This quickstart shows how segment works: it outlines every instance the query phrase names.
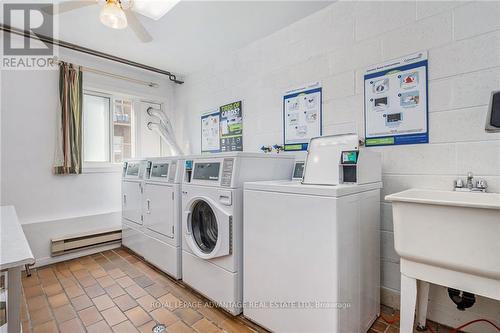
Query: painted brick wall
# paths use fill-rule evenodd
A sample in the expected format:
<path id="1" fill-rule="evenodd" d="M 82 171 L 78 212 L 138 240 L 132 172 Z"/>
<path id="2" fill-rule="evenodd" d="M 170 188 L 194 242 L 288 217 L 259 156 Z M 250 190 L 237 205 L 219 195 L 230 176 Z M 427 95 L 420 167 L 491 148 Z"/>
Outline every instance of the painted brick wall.
<path id="1" fill-rule="evenodd" d="M 490 91 L 500 89 L 500 2 L 432 2 L 427 1 L 375 2 L 338 2 L 234 53 L 208 66 L 204 70 L 187 76 L 185 84 L 176 90 L 177 123 L 186 151 L 193 153 L 200 153 L 200 114 L 215 106 L 241 98 L 244 102 L 244 150 L 257 151 L 260 146 L 282 142 L 282 117 L 281 94 L 289 88 L 308 82 L 321 81 L 323 85 L 324 134 L 334 134 L 354 131 L 364 134 L 363 113 L 363 72 L 367 66 L 423 50 L 428 50 L 429 67 L 430 143 L 425 145 L 373 148 L 383 154 L 384 195 L 413 187 L 440 189 L 450 189 L 455 178 L 470 171 L 489 180 L 489 191 L 500 192 L 500 134 L 488 134 L 483 131 Z M 500 303 L 483 299 L 469 312 L 458 314 L 448 302 L 444 288 L 433 288 L 430 312 L 432 317 L 452 325 L 480 316 L 500 319 Z M 382 201 L 381 246 L 382 284 L 387 291 L 399 291 L 399 259 L 394 250 L 391 205 Z M 471 331 L 488 332 L 487 328 L 479 327 Z"/>

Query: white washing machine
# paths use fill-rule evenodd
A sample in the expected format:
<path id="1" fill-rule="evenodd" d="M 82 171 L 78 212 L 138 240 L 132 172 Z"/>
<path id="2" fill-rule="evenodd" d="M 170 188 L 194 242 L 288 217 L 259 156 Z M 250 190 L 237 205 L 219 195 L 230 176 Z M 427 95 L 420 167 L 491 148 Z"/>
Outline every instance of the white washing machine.
<path id="1" fill-rule="evenodd" d="M 142 208 L 143 220 L 144 244 L 141 245 L 141 253 L 146 260 L 174 278 L 178 279 L 182 278 L 181 263 L 181 187 L 182 173 L 184 160 L 177 157 L 159 158 L 149 159 L 150 164 L 149 171 L 144 179 Z"/>
<path id="2" fill-rule="evenodd" d="M 244 195 L 244 280 L 244 316 L 273 332 L 365 333 L 376 319 L 379 312 L 380 269 L 379 250 L 380 199 L 381 177 L 380 155 L 367 150 L 360 150 L 356 139 L 347 144 L 337 145 L 318 154 L 310 151 L 305 167 L 306 174 L 304 180 L 312 179 L 318 184 L 306 184 L 296 181 L 245 182 Z M 329 145 L 323 141 L 318 146 L 324 149 Z M 317 169 L 319 174 L 306 173 Z M 310 147 L 316 146 L 317 142 L 311 142 Z"/>
<path id="3" fill-rule="evenodd" d="M 242 297 L 243 219 L 243 182 L 255 180 L 289 179 L 292 172 L 294 158 L 287 155 L 268 155 L 261 153 L 251 153 L 236 152 L 200 156 L 186 159 L 182 193 L 183 220 L 182 273 L 184 282 L 232 314 L 236 315 L 242 312 Z"/>
<path id="4" fill-rule="evenodd" d="M 142 208 L 143 202 L 142 196 L 143 188 L 143 180 L 145 175 L 148 170 L 148 161 L 144 160 L 130 160 L 123 163 L 122 184 L 122 244 L 137 253 L 142 255 L 143 251 L 142 247 L 144 243 Z"/>

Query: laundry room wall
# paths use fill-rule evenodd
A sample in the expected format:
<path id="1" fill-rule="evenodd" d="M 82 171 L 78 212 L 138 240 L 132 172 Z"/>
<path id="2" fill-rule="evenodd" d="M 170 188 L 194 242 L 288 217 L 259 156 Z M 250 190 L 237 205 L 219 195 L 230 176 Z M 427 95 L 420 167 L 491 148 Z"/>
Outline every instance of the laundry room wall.
<path id="1" fill-rule="evenodd" d="M 14 205 L 39 266 L 56 260 L 60 261 L 69 258 L 65 256 L 50 258 L 50 239 L 57 237 L 121 225 L 121 170 L 87 173 L 65 176 L 52 174 L 56 144 L 59 70 L 1 70 L 1 93 L 1 205 Z M 120 80 L 84 72 L 84 87 L 141 97 L 147 100 L 163 102 L 168 112 L 172 112 L 173 94 L 173 86 L 165 76 L 158 75 L 97 58 L 61 49 L 58 54 L 63 60 L 113 73 L 159 83 L 159 88 L 151 88 Z M 72 255 L 79 256 L 81 252 Z"/>
<path id="2" fill-rule="evenodd" d="M 353 132 L 364 133 L 363 107 L 363 73 L 368 66 L 424 50 L 428 50 L 429 64 L 429 114 L 430 144 L 371 148 L 382 153 L 384 187 L 382 196 L 413 187 L 437 189 L 451 189 L 454 179 L 471 171 L 478 177 L 486 178 L 491 192 L 500 192 L 500 134 L 486 134 L 484 129 L 487 107 L 491 91 L 500 88 L 500 2 L 411 1 L 397 2 L 340 2 L 333 4 L 271 35 L 207 65 L 204 70 L 187 75 L 185 84 L 175 89 L 177 123 L 182 127 L 182 141 L 187 152 L 200 153 L 200 113 L 228 102 L 243 100 L 244 151 L 259 151 L 260 146 L 282 143 L 282 93 L 304 83 L 319 81 L 323 84 L 323 128 L 326 135 Z M 394 250 L 391 205 L 382 200 L 381 248 L 382 294 L 383 303 L 398 306 L 399 294 L 399 259 Z M 481 297 L 473 308 L 465 312 L 458 312 L 447 298 L 445 288 L 432 286 L 429 318 L 454 326 L 471 318 L 484 317 L 498 320 L 500 316 L 499 303 Z M 473 332 L 489 332 L 487 327 L 478 326 Z"/>

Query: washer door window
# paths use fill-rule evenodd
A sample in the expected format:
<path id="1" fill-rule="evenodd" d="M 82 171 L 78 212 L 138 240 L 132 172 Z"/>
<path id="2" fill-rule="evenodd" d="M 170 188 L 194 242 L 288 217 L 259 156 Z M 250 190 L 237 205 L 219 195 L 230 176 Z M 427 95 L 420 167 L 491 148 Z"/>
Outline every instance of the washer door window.
<path id="1" fill-rule="evenodd" d="M 208 198 L 197 197 L 192 199 L 187 205 L 188 209 L 184 213 L 184 221 L 186 229 L 186 240 L 188 246 L 196 256 L 205 259 L 210 259 L 231 254 L 232 222 L 232 216 L 219 207 L 216 202 Z"/>
<path id="2" fill-rule="evenodd" d="M 217 243 L 218 233 L 218 228 L 216 216 L 209 204 L 204 201 L 198 201 L 193 208 L 191 218 L 191 228 L 193 237 L 196 244 L 202 252 L 208 254 L 213 252 Z"/>

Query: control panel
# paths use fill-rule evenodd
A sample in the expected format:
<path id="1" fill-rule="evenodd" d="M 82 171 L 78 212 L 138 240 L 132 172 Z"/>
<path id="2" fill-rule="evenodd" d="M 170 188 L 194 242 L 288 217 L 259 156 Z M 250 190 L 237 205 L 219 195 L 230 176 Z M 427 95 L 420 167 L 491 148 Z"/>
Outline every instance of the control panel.
<path id="1" fill-rule="evenodd" d="M 222 175 L 221 186 L 226 187 L 231 187 L 232 176 L 233 172 L 234 164 L 234 158 L 225 158 L 223 161 L 223 166 Z"/>
<path id="2" fill-rule="evenodd" d="M 295 162 L 293 171 L 292 178 L 294 180 L 303 180 L 305 162 L 303 161 L 299 161 L 301 162 Z"/>

